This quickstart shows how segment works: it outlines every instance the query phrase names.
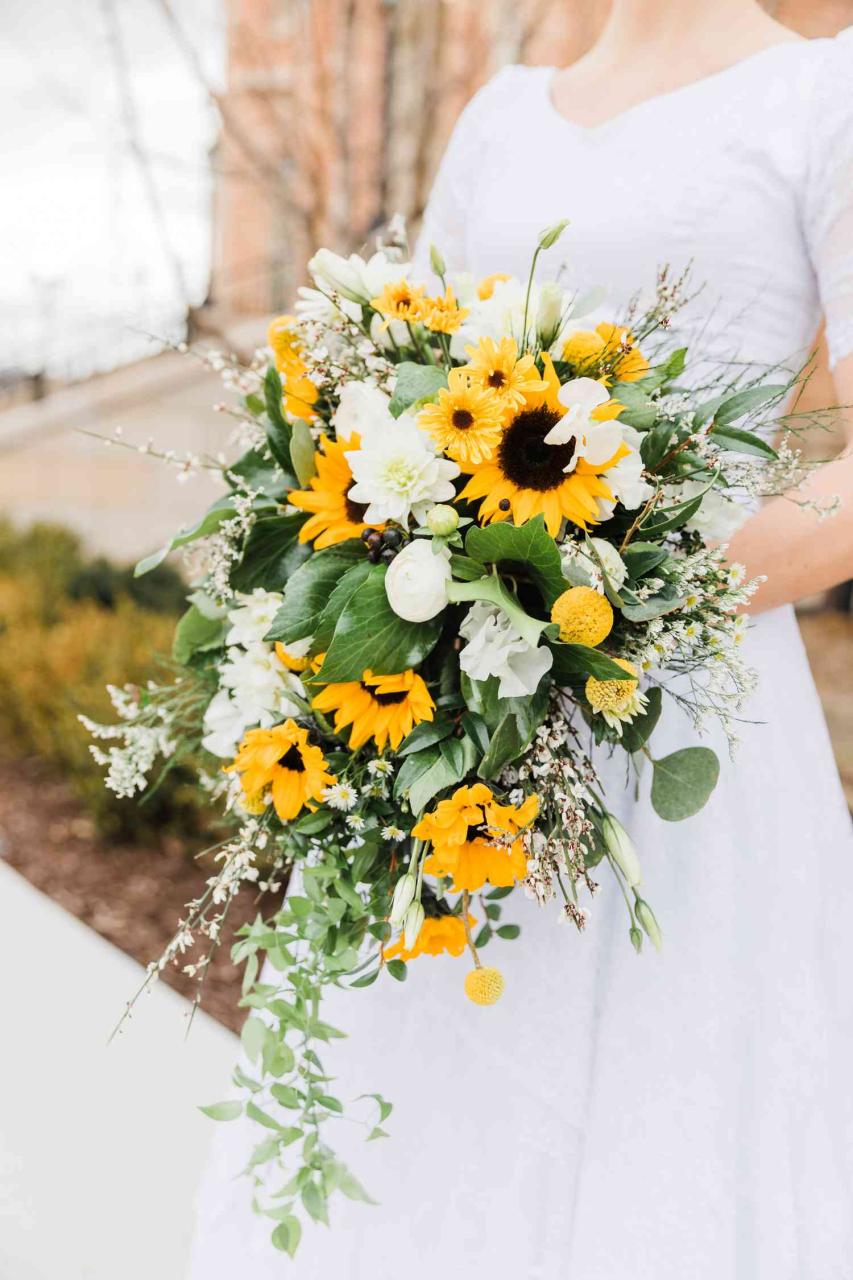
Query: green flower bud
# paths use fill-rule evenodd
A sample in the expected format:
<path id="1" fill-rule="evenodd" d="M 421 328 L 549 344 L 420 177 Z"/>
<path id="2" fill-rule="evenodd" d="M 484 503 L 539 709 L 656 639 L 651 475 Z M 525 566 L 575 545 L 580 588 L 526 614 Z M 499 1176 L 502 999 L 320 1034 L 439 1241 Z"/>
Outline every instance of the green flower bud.
<path id="1" fill-rule="evenodd" d="M 636 917 L 643 930 L 649 938 L 656 950 L 660 951 L 662 947 L 662 935 L 654 914 L 649 905 L 637 895 L 635 903 L 635 909 Z"/>
<path id="2" fill-rule="evenodd" d="M 453 534 L 459 526 L 459 516 L 454 508 L 445 504 L 439 504 L 432 507 L 426 516 L 426 523 L 432 534 L 438 537 L 447 537 Z"/>
<path id="3" fill-rule="evenodd" d="M 629 938 L 637 954 L 640 954 L 643 941 L 643 936 L 641 930 L 635 926 L 632 926 L 629 932 Z"/>
<path id="4" fill-rule="evenodd" d="M 629 835 L 620 822 L 612 814 L 606 814 L 602 824 L 602 831 L 608 851 L 632 888 L 641 883 L 641 870 L 635 847 Z"/>
<path id="5" fill-rule="evenodd" d="M 540 250 L 547 250 L 557 243 L 566 227 L 569 225 L 569 219 L 563 219 L 541 233 L 539 244 Z"/>
<path id="6" fill-rule="evenodd" d="M 432 244 L 430 247 L 430 263 L 433 271 L 437 276 L 442 277 L 446 274 L 446 264 L 442 255 L 436 245 Z"/>
<path id="7" fill-rule="evenodd" d="M 407 911 L 403 925 L 404 941 L 407 949 L 413 948 L 416 942 L 424 922 L 425 914 L 423 906 L 420 902 L 412 902 Z"/>
<path id="8" fill-rule="evenodd" d="M 399 879 L 395 887 L 389 919 L 390 924 L 395 927 L 399 926 L 415 896 L 417 889 L 417 881 L 414 875 L 406 874 Z"/>

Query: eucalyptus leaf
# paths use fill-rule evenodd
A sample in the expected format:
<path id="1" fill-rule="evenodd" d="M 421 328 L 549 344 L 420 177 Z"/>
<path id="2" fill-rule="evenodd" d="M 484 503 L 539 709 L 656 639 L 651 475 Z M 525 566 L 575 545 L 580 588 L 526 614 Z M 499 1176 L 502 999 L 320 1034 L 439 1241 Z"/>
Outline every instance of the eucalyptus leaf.
<path id="1" fill-rule="evenodd" d="M 624 723 L 622 727 L 622 744 L 627 752 L 634 753 L 640 750 L 649 739 L 660 718 L 662 710 L 662 692 L 660 686 L 652 686 L 647 693 L 647 706 L 645 711 L 629 723 Z"/>
<path id="2" fill-rule="evenodd" d="M 653 762 L 653 776 L 651 796 L 653 807 L 660 817 L 668 821 L 679 821 L 693 816 L 705 806 L 717 783 L 720 770 L 719 760 L 711 749 L 704 747 L 687 747 Z"/>
<path id="3" fill-rule="evenodd" d="M 729 426 L 723 427 L 715 425 L 710 432 L 710 439 L 722 447 L 730 451 L 768 458 L 772 460 L 776 459 L 778 455 L 775 449 L 755 433 Z"/>
<path id="4" fill-rule="evenodd" d="M 790 388 L 786 385 L 770 385 L 749 387 L 724 399 L 714 414 L 715 428 L 726 426 L 767 403 L 781 399 Z"/>

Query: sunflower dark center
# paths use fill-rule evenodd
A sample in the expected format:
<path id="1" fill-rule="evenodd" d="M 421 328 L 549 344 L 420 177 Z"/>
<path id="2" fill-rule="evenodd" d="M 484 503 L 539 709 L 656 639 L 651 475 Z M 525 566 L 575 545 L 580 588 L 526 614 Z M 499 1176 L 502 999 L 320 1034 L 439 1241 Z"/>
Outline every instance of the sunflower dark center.
<path id="1" fill-rule="evenodd" d="M 301 754 L 295 745 L 291 745 L 285 754 L 280 757 L 277 763 L 280 768 L 287 769 L 296 772 L 305 772 L 305 766 Z"/>
<path id="2" fill-rule="evenodd" d="M 364 515 L 367 509 L 367 505 L 358 503 L 353 500 L 349 497 L 349 493 L 344 494 L 344 501 L 347 517 L 350 522 L 354 524 L 361 524 L 364 520 Z"/>
<path id="3" fill-rule="evenodd" d="M 489 387 L 497 389 L 502 388 L 506 382 L 506 376 L 502 370 L 494 370 L 489 375 L 487 382 Z"/>
<path id="4" fill-rule="evenodd" d="M 573 457 L 575 446 L 573 441 L 560 445 L 545 444 L 545 437 L 560 420 L 560 415 L 549 409 L 543 407 L 520 413 L 505 431 L 498 450 L 498 461 L 503 475 L 517 487 L 543 492 L 557 488 L 566 480 L 565 469 Z"/>
<path id="5" fill-rule="evenodd" d="M 454 427 L 459 430 L 467 430 L 474 424 L 474 418 L 471 412 L 465 409 L 457 409 L 453 412 L 452 421 Z"/>
<path id="6" fill-rule="evenodd" d="M 408 691 L 404 690 L 385 692 L 380 692 L 373 690 L 371 692 L 374 699 L 382 705 L 397 704 L 405 701 L 408 695 Z"/>

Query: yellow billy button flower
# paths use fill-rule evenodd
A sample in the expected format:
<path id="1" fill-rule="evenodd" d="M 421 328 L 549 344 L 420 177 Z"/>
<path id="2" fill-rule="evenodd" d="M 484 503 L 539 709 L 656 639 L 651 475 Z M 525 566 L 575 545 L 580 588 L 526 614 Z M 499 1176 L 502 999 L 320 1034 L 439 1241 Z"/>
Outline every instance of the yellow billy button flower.
<path id="1" fill-rule="evenodd" d="M 452 893 L 462 890 L 475 892 L 488 882 L 496 886 L 509 886 L 524 878 L 527 868 L 527 860 L 519 833 L 534 820 L 538 811 L 538 798 L 530 795 L 520 806 L 502 805 L 496 801 L 490 788 L 482 783 L 458 788 L 452 797 L 439 803 L 433 811 L 424 815 L 412 831 L 414 838 L 432 841 L 433 850 L 424 862 L 424 871 L 429 875 L 453 877 Z"/>
<path id="2" fill-rule="evenodd" d="M 299 537 L 300 542 L 314 541 L 316 551 L 359 536 L 367 529 L 384 527 L 365 524 L 362 518 L 366 508 L 349 498 L 349 491 L 354 482 L 346 451 L 359 449 L 360 437 L 354 433 L 349 439 L 333 441 L 325 435 L 320 437 L 320 447 L 315 453 L 316 474 L 311 478 L 309 490 L 294 490 L 288 496 L 288 502 L 299 509 L 313 513 L 300 530 Z"/>
<path id="3" fill-rule="evenodd" d="M 560 641 L 594 647 L 602 643 L 611 632 L 614 620 L 613 610 L 607 598 L 589 586 L 576 586 L 562 593 L 554 603 L 551 612 L 551 620 L 559 626 Z"/>
<path id="4" fill-rule="evenodd" d="M 512 278 L 510 275 L 503 273 L 493 273 L 481 279 L 477 287 L 478 298 L 482 301 L 488 301 L 493 295 L 495 286 L 499 283 L 507 281 Z"/>
<path id="5" fill-rule="evenodd" d="M 461 465 L 478 464 L 491 457 L 502 433 L 503 414 L 500 400 L 492 391 L 473 384 L 466 369 L 452 369 L 448 376 L 448 387 L 439 390 L 437 403 L 428 405 L 419 413 L 418 423 L 446 453 Z"/>
<path id="6" fill-rule="evenodd" d="M 544 391 L 545 386 L 536 368 L 533 356 L 528 353 L 519 359 L 517 342 L 508 336 L 496 342 L 491 337 L 484 337 L 476 344 L 465 347 L 470 362 L 465 368 L 473 386 L 493 393 L 499 403 L 504 421 L 512 417 L 513 413 L 524 405 L 526 394 Z"/>
<path id="7" fill-rule="evenodd" d="M 452 286 L 448 286 L 444 295 L 426 299 L 423 323 L 429 331 L 446 334 L 452 334 L 458 331 L 465 319 L 469 314 L 469 309 L 460 306 L 457 301 Z"/>
<path id="8" fill-rule="evenodd" d="M 412 670 L 395 675 L 375 675 L 367 669 L 361 681 L 328 684 L 311 701 L 316 710 L 326 713 L 334 712 L 335 731 L 342 734 L 350 725 L 349 748 L 355 751 L 371 738 L 381 752 L 389 742 L 394 751 L 418 723 L 433 720 L 435 705 L 421 676 Z"/>
<path id="9" fill-rule="evenodd" d="M 501 996 L 505 988 L 504 979 L 500 971 L 492 967 L 481 967 L 471 970 L 466 976 L 464 984 L 465 993 L 473 1003 L 485 1006 L 495 1004 Z"/>
<path id="10" fill-rule="evenodd" d="M 568 336 L 562 350 L 562 360 L 571 365 L 578 376 L 592 376 L 601 371 L 611 374 L 619 381 L 630 382 L 642 378 L 649 370 L 649 363 L 636 346 L 632 335 L 626 328 L 605 322 L 598 325 L 594 331 L 578 330 Z"/>
<path id="11" fill-rule="evenodd" d="M 629 678 L 622 680 L 600 680 L 594 677 L 589 677 L 586 683 L 585 692 L 587 700 L 594 711 L 602 715 L 605 720 L 621 737 L 622 723 L 629 722 L 644 711 L 648 701 L 645 695 L 640 692 L 637 669 L 627 660 L 615 657 L 614 662 L 626 672 Z"/>
<path id="12" fill-rule="evenodd" d="M 428 305 L 424 287 L 411 285 L 407 280 L 401 280 L 387 284 L 379 295 L 371 300 L 371 306 L 377 311 L 391 320 L 415 322 L 424 318 Z"/>
<path id="13" fill-rule="evenodd" d="M 257 806 L 257 798 L 270 790 L 276 814 L 284 822 L 292 820 L 305 808 L 314 811 L 327 786 L 335 784 L 336 778 L 327 771 L 327 763 L 319 747 L 309 744 L 308 731 L 289 719 L 272 729 L 253 729 L 245 734 L 233 763 L 226 768 L 226 772 L 238 771 L 242 788 L 250 804 Z"/>

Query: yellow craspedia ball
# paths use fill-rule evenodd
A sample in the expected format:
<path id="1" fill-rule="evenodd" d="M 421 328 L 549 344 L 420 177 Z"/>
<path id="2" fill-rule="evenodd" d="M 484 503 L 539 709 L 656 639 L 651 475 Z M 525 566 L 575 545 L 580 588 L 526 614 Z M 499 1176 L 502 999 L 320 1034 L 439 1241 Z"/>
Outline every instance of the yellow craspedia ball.
<path id="1" fill-rule="evenodd" d="M 551 611 L 551 618 L 559 627 L 560 640 L 567 643 L 576 643 L 594 647 L 600 644 L 612 630 L 614 619 L 613 609 L 606 597 L 590 587 L 576 586 L 562 593 L 555 602 Z"/>
<path id="2" fill-rule="evenodd" d="M 616 658 L 612 660 L 630 675 L 631 679 L 621 680 L 600 680 L 590 676 L 586 683 L 585 692 L 588 701 L 595 711 L 621 712 L 637 690 L 638 674 L 636 668 L 626 659 Z"/>
<path id="3" fill-rule="evenodd" d="M 504 990 L 505 984 L 503 976 L 497 969 L 490 967 L 481 967 L 470 971 L 466 976 L 464 984 L 465 993 L 472 1002 L 481 1005 L 491 1005 L 497 1002 Z"/>
<path id="4" fill-rule="evenodd" d="M 569 336 L 563 347 L 562 356 L 563 360 L 577 367 L 589 366 L 601 360 L 606 353 L 607 344 L 604 339 L 598 332 L 579 330 Z"/>

